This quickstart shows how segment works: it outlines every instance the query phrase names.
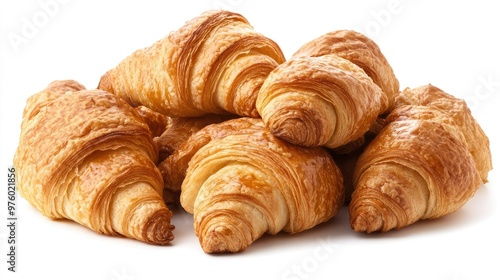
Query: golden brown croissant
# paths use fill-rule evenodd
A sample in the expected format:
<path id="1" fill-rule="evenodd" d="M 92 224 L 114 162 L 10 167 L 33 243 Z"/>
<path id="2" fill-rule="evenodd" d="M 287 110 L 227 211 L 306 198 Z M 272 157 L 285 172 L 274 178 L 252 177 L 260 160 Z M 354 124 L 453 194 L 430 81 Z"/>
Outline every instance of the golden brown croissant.
<path id="1" fill-rule="evenodd" d="M 53 219 L 68 219 L 73 220 L 99 233 L 110 235 L 121 235 L 154 244 L 168 244 L 173 238 L 170 220 L 172 214 L 165 205 L 161 197 L 163 186 L 162 178 L 154 163 L 159 155 L 149 129 L 135 110 L 122 100 L 112 94 L 98 90 L 84 90 L 83 86 L 73 81 L 58 81 L 51 84 L 44 90 L 30 97 L 25 107 L 19 144 L 14 159 L 14 163 L 18 171 L 18 189 L 21 195 L 46 216 Z"/>
<path id="2" fill-rule="evenodd" d="M 258 117 L 255 107 L 255 101 L 259 89 L 270 71 L 285 60 L 283 53 L 274 41 L 253 30 L 247 20 L 239 14 L 221 10 L 206 12 L 188 22 L 178 30 L 171 33 L 148 48 L 136 51 L 102 76 L 98 88 L 114 93 L 134 105 L 143 105 L 156 111 L 174 117 L 184 117 L 199 116 L 208 113 L 220 114 L 229 112 L 237 115 Z"/>
<path id="3" fill-rule="evenodd" d="M 257 99 L 257 109 L 266 125 L 274 135 L 294 144 L 305 146 L 325 146 L 331 148 L 337 148 L 362 137 L 370 128 L 381 112 L 385 111 L 388 105 L 387 97 L 381 90 L 363 70 L 352 62 L 335 55 L 324 55 L 316 57 L 300 57 L 292 59 L 280 65 L 272 71 L 262 86 Z"/>
<path id="4" fill-rule="evenodd" d="M 408 89 L 395 99 L 396 108 L 387 116 L 387 124 L 363 152 L 357 162 L 354 172 L 354 179 L 355 188 L 349 208 L 351 226 L 357 231 L 385 231 L 404 227 L 422 219 L 434 219 L 456 211 L 468 201 L 482 183 L 481 172 L 473 159 L 478 155 L 482 156 L 475 161 L 488 162 L 491 158 L 487 138 L 482 131 L 470 114 L 469 110 L 463 101 L 443 92 L 435 87 L 429 85 L 413 89 Z M 468 147 L 468 139 L 472 140 L 468 134 L 474 135 L 478 144 L 475 156 Z M 467 118 L 467 125 L 462 121 Z"/>
<path id="5" fill-rule="evenodd" d="M 350 61 L 362 68 L 365 72 L 382 90 L 387 96 L 389 104 L 388 109 L 391 109 L 395 97 L 399 91 L 399 82 L 395 76 L 392 68 L 376 43 L 365 35 L 352 30 L 337 30 L 325 34 L 305 44 L 297 51 L 293 54 L 292 58 L 298 57 L 319 56 L 334 54 Z"/>
<path id="6" fill-rule="evenodd" d="M 207 126 L 193 135 L 169 158 L 172 169 L 176 169 L 185 178 L 182 184 L 181 205 L 188 212 L 194 214 L 194 228 L 203 249 L 206 253 L 243 251 L 264 233 L 275 234 L 282 230 L 291 233 L 301 232 L 329 219 L 338 212 L 343 202 L 344 194 L 341 174 L 328 153 L 320 147 L 310 148 L 295 146 L 273 136 L 265 127 L 260 119 L 248 118 L 239 118 Z M 182 170 L 172 159 L 181 158 L 189 162 L 186 170 Z"/>

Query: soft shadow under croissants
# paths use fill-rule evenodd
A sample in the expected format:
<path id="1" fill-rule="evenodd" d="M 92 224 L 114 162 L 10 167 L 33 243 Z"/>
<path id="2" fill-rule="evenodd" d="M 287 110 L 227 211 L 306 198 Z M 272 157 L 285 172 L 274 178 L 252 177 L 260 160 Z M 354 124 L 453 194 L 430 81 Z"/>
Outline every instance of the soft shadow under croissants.
<path id="1" fill-rule="evenodd" d="M 338 213 L 345 200 L 348 204 L 350 224 L 355 231 L 370 232 L 402 228 L 422 219 L 437 218 L 456 211 L 472 197 L 480 185 L 486 182 L 492 166 L 488 139 L 464 102 L 431 85 L 399 91 L 399 82 L 387 60 L 375 42 L 358 32 L 347 30 L 329 32 L 305 44 L 287 61 L 277 43 L 254 30 L 242 15 L 226 11 L 207 11 L 149 47 L 136 51 L 102 76 L 97 89 L 87 90 L 75 80 L 56 81 L 28 99 L 24 110 L 19 143 L 14 159 L 18 172 L 18 188 L 21 195 L 45 215 L 54 219 L 71 219 L 99 233 L 124 236 L 154 244 L 169 244 L 173 238 L 172 213 L 166 205 L 179 204 L 194 217 L 194 230 L 204 251 L 208 253 L 241 252 L 265 233 L 275 234 L 281 231 L 299 233 L 329 220 Z"/>

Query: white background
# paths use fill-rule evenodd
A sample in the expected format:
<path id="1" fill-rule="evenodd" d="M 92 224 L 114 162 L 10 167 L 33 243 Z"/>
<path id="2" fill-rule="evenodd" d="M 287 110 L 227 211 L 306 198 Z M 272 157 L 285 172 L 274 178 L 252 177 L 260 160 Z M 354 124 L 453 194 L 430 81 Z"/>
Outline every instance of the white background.
<path id="1" fill-rule="evenodd" d="M 1 187 L 0 263 L 1 279 L 87 279 L 126 280 L 207 278 L 212 279 L 414 279 L 462 280 L 469 279 L 500 279 L 499 258 L 500 185 L 498 169 L 489 173 L 490 182 L 480 188 L 474 197 L 458 212 L 438 220 L 420 222 L 404 229 L 383 234 L 357 234 L 350 229 L 346 209 L 330 221 L 304 233 L 293 235 L 264 236 L 242 253 L 233 255 L 208 255 L 203 253 L 193 232 L 191 216 L 176 209 L 173 223 L 177 228 L 172 246 L 163 247 L 144 244 L 133 240 L 99 235 L 75 223 L 64 221 L 52 221 L 44 217 L 21 197 L 17 197 L 18 228 L 16 235 L 18 247 L 16 273 L 7 271 L 7 211 L 6 202 L 7 170 L 17 146 L 22 112 L 27 97 L 42 89 L 54 79 L 76 79 L 89 88 L 95 88 L 101 75 L 135 50 L 148 46 L 207 9 L 223 8 L 242 13 L 258 31 L 275 40 L 282 48 L 287 58 L 304 43 L 329 31 L 340 29 L 354 29 L 371 37 L 379 46 L 393 67 L 402 89 L 430 83 L 467 101 L 476 118 L 490 138 L 494 167 L 499 161 L 498 131 L 500 81 L 499 52 L 500 17 L 494 1 L 430 1 L 390 0 L 368 1 L 254 1 L 247 0 L 173 1 L 122 1 L 32 0 L 18 1 L 1 1 L 0 111 L 1 115 Z"/>

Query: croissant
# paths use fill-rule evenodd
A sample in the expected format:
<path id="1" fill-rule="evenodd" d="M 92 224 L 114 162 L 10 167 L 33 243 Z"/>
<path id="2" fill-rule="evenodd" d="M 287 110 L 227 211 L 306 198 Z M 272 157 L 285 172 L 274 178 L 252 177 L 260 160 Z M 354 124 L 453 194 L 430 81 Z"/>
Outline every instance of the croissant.
<path id="1" fill-rule="evenodd" d="M 231 12 L 218 10 L 219 11 L 208 11 L 189 21 L 179 29 L 147 48 L 136 51 L 102 76 L 98 88 L 118 95 L 134 106 L 143 105 L 155 111 L 174 117 L 187 117 L 200 116 L 208 113 L 223 114 L 231 113 L 236 115 L 258 117 L 255 102 L 258 91 L 267 75 L 279 64 L 285 61 L 282 51 L 274 41 L 253 30 L 249 23 L 242 15 Z"/>
<path id="2" fill-rule="evenodd" d="M 351 30 L 337 30 L 325 34 L 305 44 L 294 53 L 291 57 L 320 56 L 334 54 L 352 62 L 364 70 L 364 71 L 382 90 L 386 95 L 388 99 L 387 113 L 392 107 L 395 97 L 399 92 L 399 82 L 394 73 L 392 68 L 376 43 L 366 36 L 358 32 Z"/>
<path id="3" fill-rule="evenodd" d="M 85 90 L 82 85 L 74 81 L 56 81 L 40 92 L 28 98 L 23 115 L 19 144 L 14 157 L 14 163 L 18 171 L 18 191 L 24 198 L 44 215 L 52 219 L 69 219 L 79 223 L 99 233 L 110 235 L 120 235 L 154 244 L 168 244 L 173 238 L 172 231 L 174 227 L 170 225 L 171 213 L 162 200 L 163 180 L 154 163 L 159 155 L 149 129 L 135 109 L 114 95 L 100 90 Z"/>
<path id="4" fill-rule="evenodd" d="M 194 229 L 203 250 L 208 253 L 233 252 L 243 251 L 253 242 L 265 233 L 275 234 L 281 231 L 297 233 L 310 228 L 333 217 L 339 210 L 343 202 L 344 196 L 341 174 L 329 154 L 320 147 L 309 148 L 296 146 L 275 137 L 266 129 L 260 118 L 239 118 L 207 126 L 191 136 L 185 143 L 168 158 L 172 168 L 184 176 L 180 201 L 183 208 L 194 215 Z M 183 158 L 188 162 L 187 169 L 179 168 L 174 158 Z"/>
<path id="5" fill-rule="evenodd" d="M 274 135 L 296 145 L 307 146 L 325 146 L 331 148 L 337 148 L 362 137 L 370 128 L 381 112 L 385 111 L 388 105 L 387 97 L 382 91 L 362 69 L 353 63 L 336 55 L 325 55 L 316 57 L 297 57 L 282 64 L 272 71 L 260 89 L 257 99 L 256 107 L 265 124 Z"/>
<path id="6" fill-rule="evenodd" d="M 366 232 L 383 231 L 405 227 L 421 219 L 435 219 L 454 212 L 464 205 L 474 194 L 485 178 L 481 179 L 481 164 L 486 165 L 491 159 L 488 140 L 477 123 L 472 117 L 464 101 L 456 98 L 431 85 L 427 85 L 414 89 L 407 89 L 395 98 L 395 108 L 386 119 L 387 124 L 361 154 L 355 166 L 353 178 L 355 187 L 349 207 L 350 222 L 353 230 Z M 471 151 L 468 141 L 475 137 L 475 151 Z"/>

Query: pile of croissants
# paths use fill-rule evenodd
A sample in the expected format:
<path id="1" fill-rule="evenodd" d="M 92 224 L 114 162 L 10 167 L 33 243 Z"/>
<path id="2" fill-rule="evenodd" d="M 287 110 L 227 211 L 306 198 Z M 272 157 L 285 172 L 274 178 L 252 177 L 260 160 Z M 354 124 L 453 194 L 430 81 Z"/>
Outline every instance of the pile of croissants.
<path id="1" fill-rule="evenodd" d="M 349 30 L 331 31 L 305 44 L 287 60 L 274 41 L 255 31 L 243 15 L 227 11 L 216 10 L 203 13 L 149 47 L 134 52 L 102 76 L 96 89 L 87 89 L 75 80 L 56 80 L 41 91 L 28 98 L 23 114 L 19 144 L 14 157 L 20 194 L 44 215 L 53 219 L 70 219 L 102 234 L 123 236 L 154 244 L 166 245 L 173 241 L 172 206 L 180 206 L 193 216 L 195 233 L 205 253 L 241 252 L 264 234 L 299 233 L 333 218 L 344 205 L 348 205 L 350 226 L 357 232 L 383 232 L 404 227 L 423 219 L 436 219 L 461 208 L 487 180 L 492 164 L 488 138 L 471 114 L 465 102 L 431 85 L 401 90 L 392 68 L 376 44 L 364 35 Z"/>

